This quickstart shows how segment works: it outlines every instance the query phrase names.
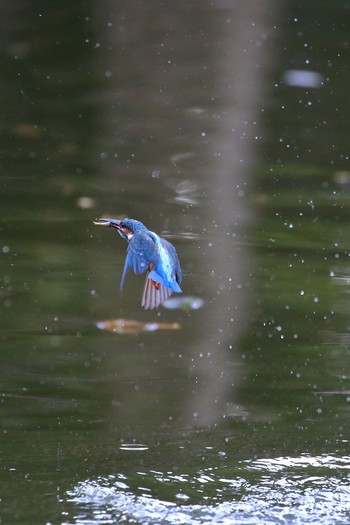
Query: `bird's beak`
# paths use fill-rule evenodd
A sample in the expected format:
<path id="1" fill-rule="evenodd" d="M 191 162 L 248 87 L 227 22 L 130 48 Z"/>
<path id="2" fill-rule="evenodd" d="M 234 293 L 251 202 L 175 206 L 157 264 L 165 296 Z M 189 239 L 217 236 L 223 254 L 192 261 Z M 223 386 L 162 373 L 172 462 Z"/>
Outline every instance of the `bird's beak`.
<path id="1" fill-rule="evenodd" d="M 102 226 L 113 227 L 119 230 L 120 230 L 120 220 L 106 218 L 101 218 L 93 221 L 93 224 Z"/>

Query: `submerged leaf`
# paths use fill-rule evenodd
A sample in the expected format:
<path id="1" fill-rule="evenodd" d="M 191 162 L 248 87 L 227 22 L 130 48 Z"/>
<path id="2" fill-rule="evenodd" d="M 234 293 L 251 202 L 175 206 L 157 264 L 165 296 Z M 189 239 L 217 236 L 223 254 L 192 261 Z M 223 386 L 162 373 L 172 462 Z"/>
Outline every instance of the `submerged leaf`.
<path id="1" fill-rule="evenodd" d="M 94 198 L 87 196 L 82 196 L 77 199 L 76 204 L 79 208 L 84 209 L 91 209 L 95 207 L 96 205 L 96 201 Z"/>
<path id="2" fill-rule="evenodd" d="M 22 294 L 23 293 L 17 290 L 8 290 L 0 289 L 0 298 L 5 298 L 5 299 L 9 298 L 13 298 L 18 296 Z"/>
<path id="3" fill-rule="evenodd" d="M 143 331 L 150 332 L 161 330 L 176 330 L 180 329 L 179 323 L 158 323 L 160 322 L 148 323 L 134 320 L 122 319 L 111 319 L 97 322 L 96 325 L 99 329 L 113 332 L 121 334 L 136 334 Z"/>
<path id="4" fill-rule="evenodd" d="M 179 297 L 172 297 L 163 302 L 163 306 L 168 309 L 176 309 L 191 310 L 195 310 L 203 307 L 204 303 L 203 299 L 199 297 L 185 296 Z"/>

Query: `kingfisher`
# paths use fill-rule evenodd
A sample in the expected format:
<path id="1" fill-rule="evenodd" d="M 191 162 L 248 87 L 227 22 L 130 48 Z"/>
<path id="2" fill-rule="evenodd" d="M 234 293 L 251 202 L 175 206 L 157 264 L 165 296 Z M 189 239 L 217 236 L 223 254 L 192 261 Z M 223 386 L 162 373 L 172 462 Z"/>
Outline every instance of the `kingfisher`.
<path id="1" fill-rule="evenodd" d="M 126 276 L 129 270 L 132 268 L 135 274 L 140 274 L 146 272 L 146 278 L 142 297 L 141 306 L 147 310 L 156 308 L 172 295 L 173 292 L 182 293 L 180 286 L 182 279 L 182 273 L 179 261 L 175 247 L 168 241 L 155 233 L 147 229 L 145 225 L 139 221 L 133 219 L 127 218 L 119 220 L 108 218 L 102 218 L 94 220 L 94 224 L 115 228 L 123 239 L 127 240 L 128 244 L 125 263 L 120 285 L 120 289 L 122 290 Z"/>

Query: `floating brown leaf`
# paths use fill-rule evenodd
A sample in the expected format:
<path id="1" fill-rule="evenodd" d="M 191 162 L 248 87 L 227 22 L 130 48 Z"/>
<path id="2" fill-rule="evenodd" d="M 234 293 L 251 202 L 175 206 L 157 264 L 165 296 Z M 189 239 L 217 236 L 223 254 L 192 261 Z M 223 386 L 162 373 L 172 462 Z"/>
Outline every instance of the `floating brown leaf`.
<path id="1" fill-rule="evenodd" d="M 140 332 L 152 332 L 160 330 L 176 330 L 180 329 L 179 323 L 158 323 L 160 322 L 148 323 L 134 320 L 122 319 L 112 319 L 110 320 L 99 321 L 95 324 L 99 329 L 121 334 L 136 334 Z"/>

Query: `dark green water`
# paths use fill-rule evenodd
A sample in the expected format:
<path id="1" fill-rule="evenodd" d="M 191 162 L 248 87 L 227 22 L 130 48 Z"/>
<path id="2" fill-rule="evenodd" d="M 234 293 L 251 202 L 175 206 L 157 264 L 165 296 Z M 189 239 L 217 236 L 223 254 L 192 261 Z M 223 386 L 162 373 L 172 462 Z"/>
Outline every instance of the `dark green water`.
<path id="1" fill-rule="evenodd" d="M 161 523 L 346 523 L 350 520 L 349 456 L 350 358 L 349 331 L 349 133 L 348 72 L 350 5 L 346 2 L 249 2 L 193 2 L 188 4 L 84 2 L 39 2 L 34 0 L 1 6 L 2 115 L 0 157 L 0 267 L 1 339 L 0 400 L 1 522 L 34 524 Z M 143 277 L 129 275 L 122 296 L 118 289 L 127 245 L 115 232 L 93 226 L 92 221 L 103 214 L 135 217 L 175 244 L 183 267 L 183 296 L 202 299 L 203 308 L 140 310 Z M 119 334 L 98 329 L 96 322 L 120 318 L 148 323 L 178 323 L 181 329 Z M 312 71 L 311 84 L 290 85 L 286 71 Z"/>

